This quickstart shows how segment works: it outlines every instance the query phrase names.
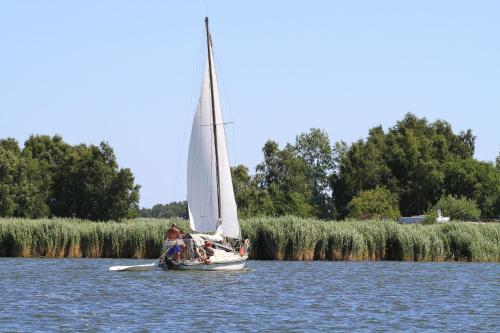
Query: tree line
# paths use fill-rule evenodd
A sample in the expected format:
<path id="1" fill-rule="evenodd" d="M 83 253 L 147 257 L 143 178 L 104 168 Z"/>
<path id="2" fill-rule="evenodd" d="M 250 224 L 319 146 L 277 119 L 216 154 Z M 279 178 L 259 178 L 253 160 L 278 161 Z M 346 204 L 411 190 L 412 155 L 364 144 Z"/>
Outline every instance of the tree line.
<path id="1" fill-rule="evenodd" d="M 476 138 L 470 129 L 456 134 L 448 122 L 440 120 L 430 123 L 425 119 L 409 113 L 386 131 L 380 126 L 370 128 L 367 139 L 361 139 L 349 145 L 342 141 L 332 144 L 327 133 L 322 130 L 314 128 L 297 136 L 294 143 L 288 143 L 282 148 L 273 140 L 267 141 L 262 150 L 265 159 L 256 167 L 256 173 L 251 175 L 248 168 L 242 165 L 235 167 L 232 171 L 237 203 L 242 216 L 268 215 L 277 216 L 290 214 L 305 217 L 313 216 L 324 219 L 343 219 L 347 217 L 362 218 L 392 218 L 429 212 L 441 199 L 448 198 L 456 199 L 458 204 L 463 206 L 463 199 L 477 207 L 482 219 L 500 218 L 500 154 L 495 163 L 476 160 L 474 154 Z"/>
<path id="2" fill-rule="evenodd" d="M 262 149 L 263 159 L 253 173 L 244 164 L 233 167 L 231 173 L 240 217 L 291 215 L 324 219 L 365 218 L 394 218 L 398 216 L 428 213 L 435 207 L 461 216 L 487 219 L 500 218 L 500 154 L 493 163 L 474 159 L 475 137 L 471 130 L 454 133 L 450 124 L 441 120 L 430 123 L 425 119 L 409 113 L 386 131 L 380 125 L 370 129 L 367 137 L 348 145 L 342 141 L 332 143 L 325 131 L 315 128 L 296 137 L 295 142 L 280 146 L 276 141 L 268 140 Z M 119 220 L 136 216 L 165 218 L 177 216 L 187 218 L 187 203 L 183 201 L 139 209 L 139 188 L 130 169 L 119 168 L 112 148 L 105 142 L 95 145 L 72 145 L 65 143 L 61 136 L 30 136 L 21 149 L 17 141 L 11 138 L 0 140 L 0 216 L 9 216 L 33 218 L 57 216 L 97 220 Z"/>
<path id="3" fill-rule="evenodd" d="M 73 217 L 94 220 L 119 220 L 137 216 L 140 186 L 134 183 L 134 177 L 130 169 L 118 167 L 112 147 L 107 142 L 101 142 L 98 146 L 81 144 L 73 146 L 64 142 L 61 136 L 33 135 L 24 143 L 22 150 L 15 139 L 9 138 L 0 140 L 0 217 L 17 217 L 36 218 L 57 216 L 62 217 Z"/>
<path id="4" fill-rule="evenodd" d="M 140 217 L 149 218 L 167 218 L 180 217 L 188 220 L 188 214 L 187 201 L 180 201 L 178 202 L 173 202 L 166 204 L 157 204 L 150 208 L 141 208 L 138 213 Z"/>
<path id="5" fill-rule="evenodd" d="M 500 154 L 494 163 L 474 159 L 475 137 L 471 130 L 454 133 L 450 124 L 442 119 L 431 123 L 425 119 L 409 113 L 386 131 L 379 125 L 369 130 L 367 138 L 359 140 L 349 145 L 342 141 L 332 143 L 325 131 L 315 128 L 306 133 L 299 134 L 294 143 L 288 143 L 281 148 L 276 141 L 268 140 L 262 149 L 263 159 L 252 174 L 247 166 L 241 165 L 232 168 L 232 178 L 240 217 L 291 215 L 324 219 L 354 218 L 358 219 L 381 218 L 395 219 L 400 215 L 435 214 L 435 208 L 440 208 L 446 214 L 457 219 L 491 219 L 500 217 Z M 156 206 L 149 210 L 143 209 L 140 216 L 149 217 L 173 216 L 173 207 L 180 212 L 178 216 L 187 216 L 187 202 Z"/>

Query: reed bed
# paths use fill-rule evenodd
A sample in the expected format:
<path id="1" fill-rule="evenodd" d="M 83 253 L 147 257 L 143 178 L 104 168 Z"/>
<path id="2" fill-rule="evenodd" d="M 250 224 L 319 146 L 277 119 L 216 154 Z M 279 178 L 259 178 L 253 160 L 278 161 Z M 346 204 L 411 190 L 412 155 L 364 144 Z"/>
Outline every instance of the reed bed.
<path id="1" fill-rule="evenodd" d="M 253 218 L 241 222 L 243 237 L 251 240 L 251 258 L 265 260 L 396 260 L 419 261 L 500 261 L 500 223 L 476 224 L 457 222 L 435 225 L 400 225 L 390 221 L 321 221 L 313 219 L 303 219 L 289 216 L 277 218 Z M 188 221 L 177 219 L 137 219 L 120 223 L 112 222 L 92 222 L 75 219 L 43 219 L 39 220 L 19 219 L 0 219 L 0 256 L 29 257 L 96 257 L 119 258 L 157 258 L 161 253 L 163 236 L 166 229 L 175 221 L 183 230 L 189 230 Z"/>
<path id="2" fill-rule="evenodd" d="M 243 235 L 252 240 L 254 258 L 274 260 L 395 260 L 418 261 L 500 261 L 500 223 L 476 224 L 460 222 L 430 225 L 403 225 L 390 221 L 321 221 L 291 217 L 274 218 L 256 218 L 245 221 L 242 225 Z"/>
<path id="3" fill-rule="evenodd" d="M 155 258 L 160 257 L 165 230 L 174 222 L 187 229 L 188 222 L 184 220 L 175 220 L 139 219 L 121 223 L 111 222 L 93 222 L 76 219 L 64 219 L 42 219 L 38 220 L 22 219 L 0 219 L 0 256 L 15 257 L 71 257 L 136 258 Z"/>

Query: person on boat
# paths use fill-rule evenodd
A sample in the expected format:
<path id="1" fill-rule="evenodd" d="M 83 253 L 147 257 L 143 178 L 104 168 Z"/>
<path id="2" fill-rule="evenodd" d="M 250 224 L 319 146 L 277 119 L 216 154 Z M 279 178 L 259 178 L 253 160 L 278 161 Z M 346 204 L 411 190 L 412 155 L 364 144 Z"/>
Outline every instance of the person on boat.
<path id="1" fill-rule="evenodd" d="M 173 223 L 170 228 L 166 231 L 164 239 L 164 247 L 170 247 L 167 253 L 167 256 L 175 256 L 175 261 L 179 262 L 181 254 L 181 246 L 184 245 L 181 238 L 182 234 L 181 230 L 178 229 L 176 224 Z"/>
<path id="2" fill-rule="evenodd" d="M 214 247 L 213 243 L 207 240 L 205 240 L 203 247 L 204 250 L 207 255 L 207 258 L 209 258 L 214 255 Z"/>
<path id="3" fill-rule="evenodd" d="M 197 257 L 199 261 L 203 262 L 205 264 L 209 264 L 210 262 L 210 260 L 207 255 L 203 247 L 200 247 L 196 246 L 195 248 L 195 252 Z"/>
<path id="4" fill-rule="evenodd" d="M 166 231 L 164 239 L 167 240 L 174 240 L 179 239 L 182 233 L 181 230 L 178 229 L 176 224 L 174 223 L 172 223 L 171 227 Z"/>

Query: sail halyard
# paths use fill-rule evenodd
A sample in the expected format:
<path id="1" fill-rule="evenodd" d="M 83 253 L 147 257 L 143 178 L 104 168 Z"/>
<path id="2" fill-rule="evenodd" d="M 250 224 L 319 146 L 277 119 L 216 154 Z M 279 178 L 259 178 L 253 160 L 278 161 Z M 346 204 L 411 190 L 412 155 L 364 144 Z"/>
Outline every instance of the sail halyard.
<path id="1" fill-rule="evenodd" d="M 208 17 L 205 17 L 206 32 L 207 42 L 207 52 L 209 72 L 210 84 L 210 94 L 211 100 L 213 135 L 214 139 L 215 159 L 216 178 L 217 194 L 217 203 L 218 221 L 222 220 L 221 219 L 221 211 L 220 188 L 219 161 L 218 143 L 217 136 L 217 126 L 215 112 L 214 91 L 214 87 L 212 63 L 211 38 L 209 30 L 208 21 Z"/>
<path id="2" fill-rule="evenodd" d="M 188 157 L 188 203 L 190 223 L 192 229 L 199 232 L 217 232 L 222 225 L 222 235 L 232 238 L 241 239 L 241 233 L 237 215 L 237 209 L 234 195 L 225 134 L 218 88 L 210 34 L 208 27 L 208 19 L 206 19 L 207 44 L 208 58 L 199 101 L 193 122 Z"/>

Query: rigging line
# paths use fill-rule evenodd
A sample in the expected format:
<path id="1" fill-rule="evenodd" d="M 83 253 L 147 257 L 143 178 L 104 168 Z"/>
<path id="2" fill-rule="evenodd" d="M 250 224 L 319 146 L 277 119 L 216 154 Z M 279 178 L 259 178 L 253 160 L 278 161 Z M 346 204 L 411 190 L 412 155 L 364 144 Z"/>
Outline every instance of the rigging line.
<path id="1" fill-rule="evenodd" d="M 211 112 L 213 125 L 214 142 L 216 169 L 217 200 L 218 221 L 222 218 L 221 212 L 220 177 L 220 170 L 219 159 L 217 130 L 217 126 L 215 126 L 216 121 L 215 98 L 214 94 L 215 90 L 213 78 L 215 70 L 214 65 L 216 64 L 212 64 L 213 57 L 212 52 L 213 46 L 211 36 L 209 29 L 209 24 L 208 17 L 205 17 L 205 22 L 207 41 L 207 46 L 208 64 L 210 84 L 210 90 Z"/>
<path id="2" fill-rule="evenodd" d="M 220 67 L 218 59 L 215 52 L 212 47 L 212 54 L 214 61 L 216 64 L 218 69 L 217 74 L 218 74 L 216 80 L 219 87 L 222 87 L 223 93 L 221 99 L 221 94 L 219 94 L 220 103 L 222 104 L 222 111 L 227 109 L 229 116 L 234 120 L 228 123 L 235 123 L 235 118 L 232 109 L 227 88 L 226 87 L 222 68 Z M 231 148 L 233 159 L 236 163 L 233 165 L 239 164 L 239 159 L 238 159 L 236 147 L 238 146 L 237 139 L 234 127 L 231 127 L 232 140 L 233 144 L 231 144 Z M 227 138 L 227 132 L 224 128 L 225 135 Z M 229 158 L 229 153 L 228 156 L 228 161 L 232 161 Z M 227 147 L 227 141 L 226 144 Z"/>
<path id="3" fill-rule="evenodd" d="M 203 70 L 204 61 L 204 53 L 203 55 L 204 47 L 204 32 L 202 28 L 199 39 L 199 49 L 197 53 L 198 55 L 197 65 L 195 67 L 194 75 L 191 86 L 191 91 L 188 108 L 185 112 L 185 116 L 183 133 L 182 140 L 180 147 L 179 146 L 180 152 L 176 155 L 180 158 L 177 159 L 177 166 L 173 185 L 170 197 L 171 198 L 170 202 L 175 201 L 175 193 L 177 190 L 181 163 L 187 159 L 185 155 L 186 153 L 187 141 L 187 129 L 190 128 L 189 123 L 190 116 L 193 114 L 192 111 L 196 106 L 197 102 L 196 98 L 198 93 L 200 89 L 200 85 L 196 83 L 200 82 L 200 77 Z M 187 197 L 184 199 L 187 200 Z"/>

